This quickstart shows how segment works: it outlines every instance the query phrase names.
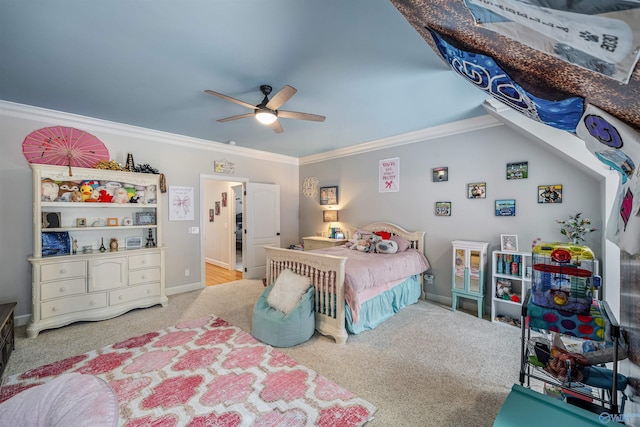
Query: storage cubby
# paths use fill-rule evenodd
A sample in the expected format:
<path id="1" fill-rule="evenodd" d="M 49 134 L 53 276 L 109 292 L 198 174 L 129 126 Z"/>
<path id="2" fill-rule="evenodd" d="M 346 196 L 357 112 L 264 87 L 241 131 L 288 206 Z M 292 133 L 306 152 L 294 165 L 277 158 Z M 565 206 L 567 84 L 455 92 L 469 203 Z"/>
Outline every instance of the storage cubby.
<path id="1" fill-rule="evenodd" d="M 532 271 L 531 266 L 531 254 L 523 252 L 493 251 L 492 256 L 492 321 L 519 327 L 522 303 L 525 299 L 527 293 L 531 286 Z"/>

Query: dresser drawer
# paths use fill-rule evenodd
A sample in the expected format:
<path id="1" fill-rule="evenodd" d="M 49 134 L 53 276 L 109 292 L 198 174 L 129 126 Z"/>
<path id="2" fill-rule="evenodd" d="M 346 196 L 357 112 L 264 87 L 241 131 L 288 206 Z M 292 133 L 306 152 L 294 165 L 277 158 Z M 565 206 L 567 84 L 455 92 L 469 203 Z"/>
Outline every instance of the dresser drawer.
<path id="1" fill-rule="evenodd" d="M 129 259 L 129 270 L 133 270 L 141 268 L 160 266 L 160 262 L 161 258 L 160 254 L 154 253 L 156 254 L 149 254 L 130 256 Z"/>
<path id="2" fill-rule="evenodd" d="M 41 283 L 41 300 L 48 300 L 54 298 L 82 294 L 86 293 L 86 285 L 84 276 L 62 281 Z"/>
<path id="3" fill-rule="evenodd" d="M 49 264 L 44 264 L 40 266 L 40 280 L 45 281 L 56 280 L 77 277 L 86 275 L 86 262 L 82 261 L 73 261 L 69 262 L 65 262 Z"/>
<path id="4" fill-rule="evenodd" d="M 41 318 L 45 319 L 66 314 L 101 308 L 107 306 L 107 297 L 106 293 L 98 293 L 96 294 L 84 295 L 58 299 L 41 303 Z"/>
<path id="5" fill-rule="evenodd" d="M 111 306 L 125 303 L 136 300 L 160 295 L 160 283 L 150 283 L 150 284 L 135 286 L 120 290 L 110 292 L 109 302 Z"/>
<path id="6" fill-rule="evenodd" d="M 160 270 L 159 266 L 154 268 L 149 268 L 131 271 L 129 273 L 129 285 L 131 286 L 140 284 L 145 283 L 154 282 L 158 282 L 160 279 Z"/>

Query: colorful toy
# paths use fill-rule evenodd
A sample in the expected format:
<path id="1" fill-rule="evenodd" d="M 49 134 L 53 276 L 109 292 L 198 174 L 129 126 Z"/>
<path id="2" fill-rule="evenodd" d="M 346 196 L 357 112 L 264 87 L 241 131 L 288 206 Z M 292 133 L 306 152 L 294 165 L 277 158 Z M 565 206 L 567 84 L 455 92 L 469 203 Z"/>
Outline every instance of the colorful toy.
<path id="1" fill-rule="evenodd" d="M 80 186 L 78 182 L 70 181 L 65 181 L 59 184 L 59 191 L 56 201 L 70 202 L 70 197 L 73 192 L 78 191 Z"/>
<path id="2" fill-rule="evenodd" d="M 93 192 L 93 188 L 91 185 L 87 184 L 82 184 L 80 188 L 80 190 L 82 197 L 82 201 L 86 201 L 91 198 L 91 196 Z"/>
<path id="3" fill-rule="evenodd" d="M 51 202 L 56 200 L 58 196 L 59 190 L 59 186 L 56 182 L 49 178 L 41 179 L 41 201 L 49 201 Z"/>
<path id="4" fill-rule="evenodd" d="M 596 271 L 595 256 L 589 247 L 576 245 L 556 243 L 542 243 L 533 248 L 532 255 L 533 270 L 532 287 L 532 300 L 536 305 L 583 314 L 589 313 L 593 297 L 593 289 L 600 284 L 600 277 L 595 275 Z"/>

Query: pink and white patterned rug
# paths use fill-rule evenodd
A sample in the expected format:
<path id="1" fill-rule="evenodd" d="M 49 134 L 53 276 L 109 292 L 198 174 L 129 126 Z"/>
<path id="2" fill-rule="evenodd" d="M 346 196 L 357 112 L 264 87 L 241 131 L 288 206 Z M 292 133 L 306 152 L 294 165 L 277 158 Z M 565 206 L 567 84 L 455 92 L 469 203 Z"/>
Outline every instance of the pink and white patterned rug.
<path id="1" fill-rule="evenodd" d="M 117 395 L 119 406 L 119 425 L 128 427 L 149 426 L 159 427 L 206 426 L 361 426 L 371 419 L 376 410 L 375 406 L 292 359 L 281 352 L 254 339 L 251 335 L 214 315 L 178 324 L 173 327 L 126 340 L 101 349 L 76 356 L 5 378 L 0 393 L 1 402 L 26 389 L 46 382 L 64 373 L 76 372 L 95 375 L 107 381 Z"/>

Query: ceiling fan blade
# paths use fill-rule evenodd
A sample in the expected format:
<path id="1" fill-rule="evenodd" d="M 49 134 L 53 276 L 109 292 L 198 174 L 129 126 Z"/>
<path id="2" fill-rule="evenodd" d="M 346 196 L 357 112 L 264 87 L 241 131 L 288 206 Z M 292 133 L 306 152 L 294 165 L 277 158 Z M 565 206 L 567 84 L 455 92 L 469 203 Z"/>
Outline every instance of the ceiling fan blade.
<path id="1" fill-rule="evenodd" d="M 257 107 L 253 105 L 249 104 L 245 102 L 228 96 L 214 91 L 209 90 L 205 90 L 204 92 L 211 95 L 219 97 L 226 100 L 237 104 L 253 110 L 257 109 Z"/>
<path id="2" fill-rule="evenodd" d="M 236 120 L 244 118 L 253 117 L 256 115 L 253 113 L 247 113 L 241 115 L 233 116 L 216 120 L 219 122 L 224 122 Z"/>
<path id="3" fill-rule="evenodd" d="M 272 98 L 266 105 L 266 107 L 272 110 L 276 110 L 289 100 L 297 91 L 296 89 L 288 85 L 284 87 L 272 97 Z"/>
<path id="4" fill-rule="evenodd" d="M 323 122 L 325 121 L 326 117 L 324 116 L 313 114 L 299 112 L 289 111 L 278 110 L 278 117 L 296 119 Z"/>
<path id="5" fill-rule="evenodd" d="M 280 124 L 278 120 L 277 120 L 272 123 L 267 126 L 269 126 L 277 133 L 281 133 L 283 132 L 283 128 L 281 124 Z"/>

